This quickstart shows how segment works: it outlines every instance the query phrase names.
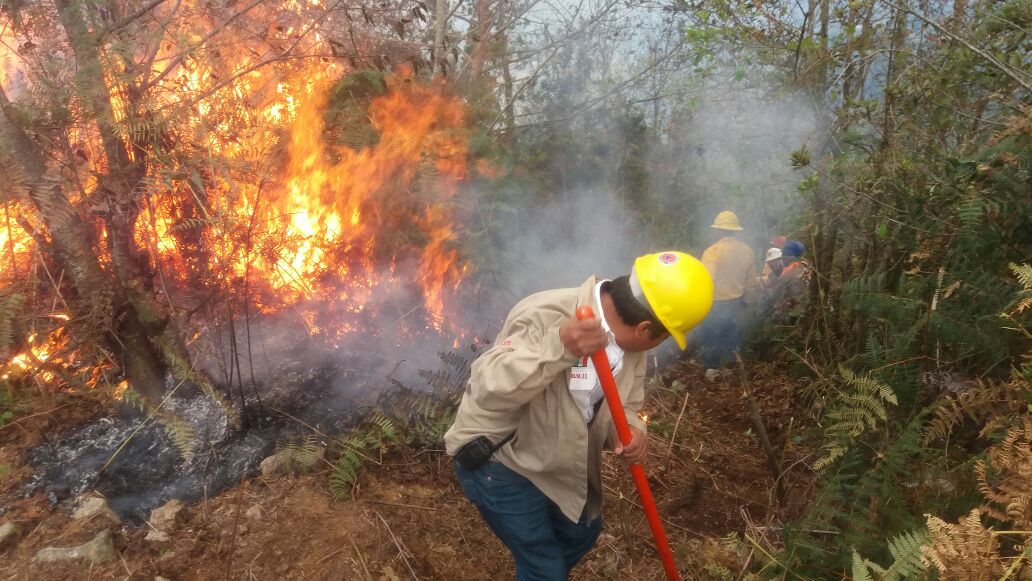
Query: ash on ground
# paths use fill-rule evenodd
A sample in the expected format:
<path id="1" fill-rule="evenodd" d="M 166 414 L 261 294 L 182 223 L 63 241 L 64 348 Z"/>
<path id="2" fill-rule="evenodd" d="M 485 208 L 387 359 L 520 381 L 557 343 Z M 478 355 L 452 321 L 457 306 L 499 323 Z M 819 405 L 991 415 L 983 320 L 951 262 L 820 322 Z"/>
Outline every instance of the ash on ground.
<path id="1" fill-rule="evenodd" d="M 59 438 L 28 451 L 28 460 L 38 471 L 25 485 L 26 496 L 44 491 L 52 505 L 75 498 L 94 489 L 104 495 L 111 509 L 129 523 L 143 523 L 151 510 L 174 498 L 190 503 L 203 500 L 239 483 L 243 478 L 257 473 L 261 461 L 275 450 L 277 443 L 298 434 L 311 433 L 311 426 L 326 434 L 338 434 L 351 425 L 361 411 L 352 399 L 344 400 L 338 397 L 337 386 L 345 378 L 373 393 L 381 389 L 374 385 L 377 380 L 337 366 L 312 370 L 287 369 L 262 386 L 254 386 L 245 394 L 244 429 L 233 430 L 221 406 L 206 396 L 188 398 L 169 397 L 160 408 L 180 420 L 172 424 L 141 413 L 137 418 L 120 415 L 99 418 Z"/>

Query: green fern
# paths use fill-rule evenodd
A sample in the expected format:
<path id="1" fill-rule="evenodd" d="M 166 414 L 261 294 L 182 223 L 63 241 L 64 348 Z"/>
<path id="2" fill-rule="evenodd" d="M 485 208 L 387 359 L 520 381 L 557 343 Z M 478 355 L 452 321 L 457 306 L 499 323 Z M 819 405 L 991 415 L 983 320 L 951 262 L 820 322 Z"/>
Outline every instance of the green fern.
<path id="1" fill-rule="evenodd" d="M 196 432 L 190 424 L 174 414 L 161 409 L 156 406 L 149 400 L 139 394 L 136 390 L 129 386 L 122 393 L 121 400 L 122 404 L 146 414 L 150 418 L 163 427 L 173 442 L 183 459 L 188 462 L 193 458 L 197 445 Z"/>
<path id="2" fill-rule="evenodd" d="M 891 388 L 868 375 L 859 376 L 844 366 L 840 366 L 839 373 L 846 384 L 853 388 L 851 391 L 842 393 L 826 417 L 830 423 L 826 430 L 825 455 L 815 463 L 815 469 L 822 470 L 843 456 L 856 438 L 866 431 L 875 428 L 887 419 L 886 404 L 897 405 L 897 397 Z"/>
<path id="3" fill-rule="evenodd" d="M 348 450 L 339 457 L 337 461 L 333 463 L 330 476 L 330 489 L 335 499 L 342 500 L 348 497 L 351 491 L 352 487 L 363 464 L 363 458 L 352 450 Z"/>
<path id="4" fill-rule="evenodd" d="M 1019 265 L 1015 263 L 1010 263 L 1009 268 L 1022 285 L 1025 291 L 1032 291 L 1032 264 L 1025 264 Z"/>
<path id="5" fill-rule="evenodd" d="M 891 539 L 888 544 L 889 551 L 893 558 L 893 562 L 888 568 L 884 568 L 872 561 L 864 558 L 855 549 L 852 553 L 852 566 L 853 581 L 875 581 L 870 573 L 875 573 L 879 581 L 901 581 L 921 578 L 927 571 L 927 566 L 923 557 L 922 548 L 930 543 L 930 537 L 927 529 L 921 529 L 909 532 L 905 532 Z"/>
<path id="6" fill-rule="evenodd" d="M 377 410 L 372 413 L 368 421 L 371 432 L 379 434 L 379 438 L 381 445 L 385 443 L 398 443 L 399 440 L 396 426 L 392 420 Z"/>
<path id="7" fill-rule="evenodd" d="M 982 221 L 984 213 L 984 203 L 980 196 L 975 192 L 964 197 L 956 207 L 957 218 L 960 223 L 962 234 L 966 236 L 977 235 L 979 226 Z"/>
<path id="8" fill-rule="evenodd" d="M 381 450 L 401 441 L 396 424 L 380 411 L 374 410 L 367 418 L 338 441 L 339 455 L 336 461 L 332 463 L 330 474 L 330 488 L 334 498 L 343 499 L 348 496 L 370 453 Z"/>
<path id="9" fill-rule="evenodd" d="M 292 438 L 278 445 L 277 449 L 287 460 L 287 469 L 291 471 L 295 470 L 302 473 L 306 473 L 312 471 L 323 457 L 324 449 L 319 440 L 310 434 L 299 438 Z"/>
<path id="10" fill-rule="evenodd" d="M 346 435 L 338 439 L 335 445 L 338 455 L 330 470 L 330 489 L 336 499 L 347 498 L 365 463 L 369 458 L 394 445 L 425 446 L 439 447 L 445 433 L 453 423 L 456 407 L 470 375 L 471 358 L 453 351 L 438 353 L 444 367 L 434 371 L 419 370 L 419 374 L 431 389 L 430 393 L 413 391 L 397 384 L 398 389 L 380 396 L 381 408 L 373 411 Z"/>
<path id="11" fill-rule="evenodd" d="M 930 539 L 927 529 L 920 529 L 915 531 L 905 532 L 889 541 L 889 550 L 894 559 L 893 563 L 885 572 L 886 581 L 897 579 L 914 579 L 928 569 L 922 554 L 922 547 L 929 543 Z"/>
<path id="12" fill-rule="evenodd" d="M 861 557 L 859 553 L 854 550 L 852 554 L 852 575 L 853 581 L 873 581 L 869 569 L 873 564 Z"/>

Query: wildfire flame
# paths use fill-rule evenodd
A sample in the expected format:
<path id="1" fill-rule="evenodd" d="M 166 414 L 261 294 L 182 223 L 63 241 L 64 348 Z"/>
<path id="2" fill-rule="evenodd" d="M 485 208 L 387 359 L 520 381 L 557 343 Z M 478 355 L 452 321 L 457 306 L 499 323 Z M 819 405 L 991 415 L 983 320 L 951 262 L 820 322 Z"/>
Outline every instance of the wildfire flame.
<path id="1" fill-rule="evenodd" d="M 144 108 L 154 115 L 152 127 L 127 113 L 126 93 L 113 72 L 108 75 L 114 121 L 128 141 L 162 132 L 172 153 L 149 168 L 133 232 L 136 244 L 145 252 L 156 276 L 155 284 L 185 311 L 205 295 L 229 296 L 265 315 L 289 311 L 302 318 L 309 330 L 335 339 L 356 330 L 375 330 L 374 313 L 388 301 L 401 318 L 415 311 L 420 325 L 442 330 L 448 305 L 469 270 L 456 247 L 457 194 L 466 176 L 468 130 L 464 104 L 440 85 L 415 82 L 409 70 L 385 76 L 386 90 L 370 101 L 363 116 L 375 138 L 359 146 L 339 145 L 326 136 L 337 129 L 326 117 L 332 89 L 347 73 L 342 65 L 325 58 L 290 61 L 267 67 L 251 67 L 247 50 L 220 49 L 186 61 L 160 74 L 185 48 L 175 41 L 161 43 L 151 74 L 161 80 Z M 29 200 L 8 200 L 0 219 L 0 282 L 7 284 L 42 264 L 33 236 L 47 235 Z M 76 183 L 67 193 L 97 234 L 101 267 L 112 268 L 102 222 L 88 212 L 98 176 L 107 171 L 96 128 L 87 123 L 68 126 L 68 141 L 79 156 Z M 0 82 L 8 89 L 31 81 L 8 56 L 15 39 L 0 44 Z M 292 41 L 303 26 L 285 11 L 277 14 L 287 24 L 269 29 L 269 36 Z M 26 352 L 9 357 L 6 369 L 21 370 L 33 362 Z M 42 363 L 56 349 L 30 342 L 32 355 Z M 315 33 L 297 51 L 316 50 L 323 39 Z M 298 10 L 319 9 L 319 2 L 298 2 Z M 193 25 L 185 11 L 175 23 Z M 65 342 L 64 320 L 54 325 Z M 54 288 L 68 282 L 54 272 Z M 240 48 L 251 41 L 234 37 Z"/>
<path id="2" fill-rule="evenodd" d="M 268 313 L 314 299 L 338 312 L 362 313 L 374 296 L 374 290 L 418 282 L 425 309 L 439 325 L 448 294 L 455 289 L 467 271 L 456 250 L 451 201 L 465 175 L 466 147 L 463 103 L 437 88 L 392 78 L 388 93 L 373 100 L 367 115 L 379 138 L 375 145 L 355 149 L 345 146 L 327 147 L 324 136 L 328 80 L 304 81 L 299 88 L 282 81 L 277 88 L 278 97 L 263 112 L 265 119 L 290 124 L 282 175 L 271 185 L 224 193 L 232 203 L 212 227 L 216 263 L 226 268 L 232 284 L 244 281 L 260 296 L 260 308 Z M 176 204 L 158 205 L 152 218 L 154 247 L 164 266 L 182 281 L 190 269 L 178 232 L 184 213 Z M 137 235 L 143 244 L 149 235 L 142 221 Z M 318 328 L 319 322 L 310 319 L 309 328 Z M 351 328 L 343 320 L 338 331 Z M 398 244 L 399 237 L 416 241 Z"/>

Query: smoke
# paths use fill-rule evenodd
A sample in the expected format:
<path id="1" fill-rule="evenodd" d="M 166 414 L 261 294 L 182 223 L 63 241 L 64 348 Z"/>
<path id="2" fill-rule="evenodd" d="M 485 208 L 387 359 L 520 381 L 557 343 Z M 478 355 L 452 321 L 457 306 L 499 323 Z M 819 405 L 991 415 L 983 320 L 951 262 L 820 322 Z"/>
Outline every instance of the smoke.
<path id="1" fill-rule="evenodd" d="M 641 147 L 646 153 L 644 192 L 629 192 L 625 177 L 611 171 L 601 177 L 582 171 L 582 183 L 566 183 L 567 187 L 547 196 L 543 204 L 537 196 L 511 194 L 483 196 L 479 204 L 489 207 L 503 199 L 508 211 L 489 247 L 490 262 L 477 264 L 480 273 L 498 281 L 494 291 L 511 305 L 529 293 L 552 288 L 576 286 L 592 273 L 610 277 L 628 273 L 635 256 L 663 249 L 680 250 L 698 256 L 713 240 L 715 232 L 709 227 L 718 211 L 735 210 L 744 228 L 743 238 L 761 256 L 773 235 L 795 233 L 799 226 L 795 221 L 801 199 L 795 187 L 803 176 L 789 164 L 791 152 L 807 144 L 812 149 L 819 125 L 816 111 L 803 99 L 745 86 L 733 89 L 701 89 L 684 103 L 671 103 L 659 127 L 649 127 L 640 143 L 628 142 L 626 112 L 621 111 L 591 129 L 580 127 L 575 131 L 588 142 L 584 149 L 593 150 L 614 142 L 618 147 L 604 158 L 606 167 L 625 163 L 628 148 Z"/>
<path id="2" fill-rule="evenodd" d="M 662 176 L 653 191 L 659 206 L 670 205 L 669 195 L 691 198 L 695 212 L 683 217 L 694 248 L 703 249 L 714 237 L 709 225 L 719 211 L 732 210 L 737 214 L 744 229 L 742 236 L 760 255 L 774 235 L 796 235 L 801 225 L 796 218 L 802 201 L 796 187 L 803 175 L 789 165 L 791 152 L 807 145 L 812 151 L 821 126 L 817 112 L 805 98 L 775 91 L 767 86 L 742 84 L 738 86 L 703 89 L 687 105 L 672 112 L 667 140 L 653 151 L 654 166 L 677 167 L 679 171 Z"/>
<path id="3" fill-rule="evenodd" d="M 526 181 L 483 182 L 461 194 L 475 197 L 478 216 L 466 217 L 465 232 L 483 232 L 476 241 L 464 240 L 467 256 L 474 262 L 473 272 L 447 304 L 445 313 L 427 313 L 417 284 L 418 264 L 402 261 L 375 277 L 385 282 L 372 290 L 360 313 L 338 309 L 335 301 L 305 303 L 280 314 L 251 320 L 248 343 L 238 323 L 237 351 L 243 359 L 236 383 L 268 385 L 266 398 L 287 404 L 306 383 L 283 379 L 321 373 L 332 388 L 319 404 L 335 410 L 369 407 L 386 387 L 399 384 L 419 389 L 426 387 L 418 372 L 442 367 L 437 354 L 456 350 L 474 358 L 470 343 L 493 339 L 508 310 L 524 297 L 543 290 L 576 287 L 593 273 L 607 279 L 629 273 L 635 256 L 664 249 L 680 250 L 699 256 L 716 234 L 708 227 L 719 210 L 735 210 L 744 226 L 743 239 L 754 248 L 758 262 L 773 235 L 794 233 L 793 217 L 801 199 L 795 188 L 801 177 L 789 164 L 790 152 L 812 142 L 819 126 L 815 111 L 801 99 L 745 85 L 734 90 L 702 88 L 689 98 L 667 103 L 657 120 L 620 109 L 571 124 L 562 130 L 576 137 L 575 146 L 594 155 L 585 157 L 572 148 L 553 152 L 548 167 L 519 168 L 546 177 L 528 188 Z M 227 385 L 236 366 L 228 333 L 223 332 L 206 352 L 219 355 L 204 360 L 204 368 Z M 327 327 L 347 325 L 353 329 L 335 338 L 312 324 Z M 628 167 L 644 169 L 638 181 L 628 178 Z"/>
<path id="4" fill-rule="evenodd" d="M 477 264 L 478 284 L 489 288 L 491 316 L 499 323 L 508 309 L 529 294 L 543 290 L 576 286 L 593 273 L 609 279 L 629 272 L 635 256 L 664 249 L 681 250 L 699 258 L 706 247 L 724 234 L 709 227 L 718 212 L 730 209 L 737 214 L 744 229 L 740 237 L 755 250 L 758 273 L 763 255 L 774 235 L 799 235 L 802 197 L 796 189 L 803 173 L 790 167 L 791 152 L 805 146 L 814 151 L 821 127 L 818 113 L 805 98 L 746 82 L 699 89 L 688 97 L 665 102 L 662 114 L 654 118 L 622 109 L 572 126 L 569 132 L 581 138 L 583 151 L 602 152 L 601 171 L 562 170 L 562 186 L 542 196 L 510 191 L 480 195 L 480 206 L 504 205 L 506 218 L 493 224 L 491 243 L 477 252 L 490 258 Z M 644 191 L 636 191 L 621 168 L 636 154 L 645 158 Z M 668 355 L 676 348 L 669 341 L 662 351 Z"/>
<path id="5" fill-rule="evenodd" d="M 635 230 L 635 218 L 626 205 L 611 188 L 579 189 L 564 192 L 542 203 L 531 203 L 511 209 L 507 219 L 497 224 L 497 231 L 490 249 L 491 262 L 478 264 L 479 276 L 491 281 L 495 298 L 492 308 L 504 303 L 510 306 L 529 294 L 545 290 L 578 286 L 593 273 L 608 278 L 628 274 L 634 257 L 640 249 L 639 238 Z"/>

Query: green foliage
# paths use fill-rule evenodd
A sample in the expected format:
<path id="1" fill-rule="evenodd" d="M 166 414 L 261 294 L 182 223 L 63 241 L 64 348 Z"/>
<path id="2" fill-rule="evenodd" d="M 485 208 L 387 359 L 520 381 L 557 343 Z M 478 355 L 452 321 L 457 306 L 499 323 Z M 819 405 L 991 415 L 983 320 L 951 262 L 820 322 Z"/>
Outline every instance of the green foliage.
<path id="1" fill-rule="evenodd" d="M 373 411 L 344 436 L 336 440 L 334 448 L 337 452 L 337 459 L 331 463 L 330 488 L 335 497 L 339 499 L 349 496 L 353 485 L 366 463 L 372 460 L 372 456 L 384 453 L 392 446 L 403 445 L 418 448 L 440 448 L 445 433 L 452 424 L 459 400 L 469 378 L 472 359 L 453 350 L 438 354 L 443 366 L 434 371 L 420 370 L 419 374 L 431 389 L 430 393 L 402 388 L 384 395 L 385 404 L 379 409 Z"/>
<path id="2" fill-rule="evenodd" d="M 822 470 L 843 456 L 856 439 L 867 430 L 872 430 L 887 420 L 886 404 L 896 405 L 898 403 L 895 394 L 891 388 L 867 375 L 859 376 L 844 366 L 840 366 L 839 371 L 842 378 L 851 389 L 841 393 L 838 400 L 828 413 L 826 420 L 828 424 L 826 430 L 825 455 L 814 464 L 815 469 Z"/>
<path id="3" fill-rule="evenodd" d="M 304 473 L 312 471 L 323 457 L 325 448 L 322 443 L 315 436 L 306 435 L 299 437 L 293 437 L 277 445 L 277 454 L 281 454 L 287 463 L 286 467 L 287 471 L 297 471 Z"/>
<path id="4" fill-rule="evenodd" d="M 347 434 L 337 439 L 336 445 L 339 450 L 339 457 L 332 463 L 329 478 L 331 491 L 335 498 L 342 499 L 350 496 L 353 485 L 366 461 L 370 460 L 369 454 L 378 454 L 391 444 L 399 443 L 398 431 L 393 421 L 375 410 L 362 422 Z"/>
<path id="5" fill-rule="evenodd" d="M 804 144 L 802 147 L 792 152 L 790 158 L 790 164 L 793 169 L 800 169 L 809 166 L 811 163 L 811 154 L 808 148 Z"/>
<path id="6" fill-rule="evenodd" d="M 1032 264 L 1024 264 L 1020 265 L 1012 263 L 1008 266 L 1023 288 L 1017 294 L 1016 298 L 1007 308 L 1004 313 L 1005 316 L 1012 317 L 1019 315 L 1032 308 Z"/>
<path id="7" fill-rule="evenodd" d="M 904 533 L 889 540 L 889 552 L 894 560 L 888 568 L 884 568 L 876 563 L 863 558 L 858 552 L 853 551 L 853 577 L 854 581 L 864 580 L 897 581 L 928 578 L 927 567 L 921 549 L 929 543 L 930 537 L 926 528 Z M 870 573 L 876 574 L 873 578 Z"/>
<path id="8" fill-rule="evenodd" d="M 816 172 L 814 172 L 801 180 L 797 185 L 797 190 L 803 193 L 816 191 L 818 189 L 820 181 L 820 175 Z"/>
<path id="9" fill-rule="evenodd" d="M 368 112 L 369 105 L 374 98 L 386 94 L 387 90 L 384 75 L 381 71 L 367 70 L 354 71 L 345 76 L 331 88 L 324 116 L 326 123 L 328 140 L 334 143 L 355 149 L 375 146 L 379 141 L 379 135 L 369 119 Z"/>

